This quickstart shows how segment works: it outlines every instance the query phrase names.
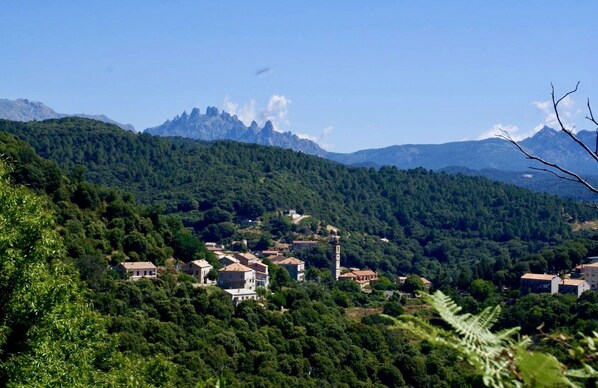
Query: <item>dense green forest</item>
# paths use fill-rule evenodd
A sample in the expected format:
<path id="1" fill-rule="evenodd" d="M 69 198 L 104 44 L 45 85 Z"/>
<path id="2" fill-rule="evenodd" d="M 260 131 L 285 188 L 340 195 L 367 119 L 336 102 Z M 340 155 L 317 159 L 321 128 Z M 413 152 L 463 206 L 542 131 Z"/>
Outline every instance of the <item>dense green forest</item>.
<path id="1" fill-rule="evenodd" d="M 12 135 L 0 132 L 0 152 L 6 162 L 0 183 L 0 253 L 3 267 L 0 377 L 8 386 L 32 385 L 194 386 L 218 377 L 231 386 L 369 386 L 464 387 L 481 385 L 480 377 L 449 349 L 433 347 L 392 326 L 379 312 L 398 317 L 406 311 L 424 316 L 429 313 L 421 303 L 382 295 L 384 290 L 396 290 L 392 275 L 411 272 L 429 275 L 471 313 L 509 299 L 498 327 L 521 325 L 525 334 L 537 335 L 542 322 L 546 331 L 585 332 L 597 329 L 598 293 L 588 292 L 578 300 L 565 295 L 518 296 L 517 291 L 502 291 L 502 285 L 513 286 L 520 271 L 570 267 L 597 250 L 591 236 L 572 234 L 565 218 L 593 218 L 592 209 L 481 179 L 417 171 L 353 169 L 290 151 L 230 143 L 202 143 L 127 133 L 93 121 L 71 119 L 28 124 L 1 122 L 2 128 L 30 141 L 36 149 Z M 284 272 L 271 265 L 272 292 L 263 293 L 263 302 L 246 301 L 234 308 L 225 294 L 217 288 L 195 288 L 188 278 L 167 270 L 158 280 L 127 281 L 108 268 L 121 260 L 148 260 L 167 266 L 169 257 L 215 261 L 200 239 L 230 227 L 224 241 L 245 236 L 236 222 L 245 217 L 263 216 L 264 224 L 252 241 L 291 238 L 313 232 L 314 224 L 294 225 L 274 213 L 289 206 L 314 216 L 315 222 L 331 223 L 343 229 L 343 260 L 348 263 L 378 268 L 386 274 L 368 295 L 353 284 L 331 282 L 327 270 L 309 266 L 305 284 L 293 283 Z M 328 253 L 321 247 L 305 254 L 309 264 L 327 265 Z M 563 345 L 537 342 L 540 349 L 549 349 L 566 362 L 569 356 Z M 92 144 L 103 152 L 103 163 L 93 161 Z M 512 236 L 493 232 L 493 228 L 511 229 Z M 67 143 L 72 155 L 88 150 L 69 163 Z M 251 206 L 243 210 L 243 197 Z M 35 139 L 46 144 L 45 152 Z"/>
<path id="2" fill-rule="evenodd" d="M 220 289 L 195 289 L 188 279 L 167 273 L 157 281 L 144 280 L 133 282 L 121 278 L 106 266 L 124 259 L 123 251 L 163 263 L 166 256 L 176 254 L 186 259 L 201 257 L 213 260 L 200 241 L 185 228 L 177 217 L 160 215 L 155 209 L 137 204 L 131 195 L 86 182 L 80 175 L 63 176 L 55 163 L 39 158 L 31 147 L 9 135 L 1 134 L 2 153 L 12 166 L 0 181 L 2 234 L 3 296 L 2 321 L 7 340 L 1 343 L 0 372 L 7 385 L 36 384 L 47 386 L 68 384 L 88 386 L 194 386 L 217 377 L 231 386 L 403 386 L 407 384 L 421 386 L 475 385 L 477 378 L 447 351 L 418 345 L 377 318 L 361 322 L 347 318 L 344 308 L 372 306 L 396 315 L 402 310 L 398 302 L 385 300 L 380 293 L 370 297 L 351 284 L 292 283 L 288 277 L 273 275 L 273 294 L 268 295 L 265 306 L 251 301 L 234 308 L 226 295 Z M 20 206 L 23 201 L 32 202 L 32 208 Z M 29 247 L 32 242 L 41 247 L 33 252 Z M 15 189 L 15 182 L 30 187 Z M 57 287 L 62 287 L 61 298 L 55 294 Z M 315 268 L 309 278 L 320 277 Z M 7 235 L 5 227 L 18 232 Z M 8 254 L 16 258 L 7 263 Z M 88 309 L 92 301 L 95 312 Z M 41 318 L 31 320 L 32 314 Z"/>
<path id="3" fill-rule="evenodd" d="M 415 272 L 430 278 L 439 285 L 466 285 L 478 277 L 512 285 L 529 266 L 520 263 L 525 256 L 571 238 L 569 221 L 597 218 L 595 210 L 550 196 L 534 194 L 525 190 L 479 178 L 433 173 L 423 169 L 404 171 L 389 167 L 378 169 L 352 168 L 322 159 L 278 148 L 227 142 L 208 143 L 178 138 L 163 138 L 128 132 L 100 122 L 75 118 L 68 119 L 23 123 L 0 121 L 0 131 L 11 133 L 31 144 L 41 156 L 56 161 L 68 174 L 83 175 L 93 182 L 131 192 L 140 201 L 168 214 L 176 215 L 202 239 L 226 242 L 248 236 L 242 236 L 234 224 L 243 220 L 290 208 L 309 214 L 323 223 L 339 227 L 343 232 L 342 263 L 348 266 L 368 267 L 394 274 Z M 270 238 L 291 238 L 293 233 L 310 231 L 275 218 L 267 223 L 263 232 Z M 540 270 L 557 270 L 571 264 L 571 260 L 547 262 L 525 260 Z"/>

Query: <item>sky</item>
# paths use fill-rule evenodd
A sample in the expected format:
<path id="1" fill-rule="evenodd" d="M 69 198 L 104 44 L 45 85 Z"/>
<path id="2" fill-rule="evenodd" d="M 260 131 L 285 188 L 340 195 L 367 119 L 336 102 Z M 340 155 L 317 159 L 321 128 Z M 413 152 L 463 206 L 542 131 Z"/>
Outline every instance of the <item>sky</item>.
<path id="1" fill-rule="evenodd" d="M 500 128 L 506 129 L 516 138 L 527 137 L 544 125 L 555 125 L 550 99 L 551 81 L 560 96 L 580 83 L 579 91 L 564 102 L 561 112 L 566 123 L 580 129 L 593 129 L 585 119 L 587 97 L 598 104 L 597 52 L 596 48 L 598 1 L 353 1 L 99 1 L 5 1 L 0 1 L 0 98 L 25 98 L 42 102 L 61 113 L 105 114 L 118 122 L 130 123 L 140 130 L 154 126 L 195 107 L 215 106 L 236 115 L 246 123 L 272 121 L 278 131 L 289 131 L 314 140 L 329 151 L 344 152 L 402 144 L 433 144 L 490 137 Z"/>

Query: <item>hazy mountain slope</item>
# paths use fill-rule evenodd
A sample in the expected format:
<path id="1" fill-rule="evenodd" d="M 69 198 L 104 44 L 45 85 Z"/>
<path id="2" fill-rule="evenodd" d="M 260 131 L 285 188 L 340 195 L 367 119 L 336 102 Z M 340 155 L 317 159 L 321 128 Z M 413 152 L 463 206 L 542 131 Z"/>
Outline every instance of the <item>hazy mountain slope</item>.
<path id="1" fill-rule="evenodd" d="M 31 101 L 24 99 L 11 100 L 5 99 L 0 99 L 0 119 L 4 119 L 18 121 L 25 121 L 53 119 L 72 116 L 86 118 L 101 121 L 107 123 L 116 125 L 123 129 L 133 131 L 136 129 L 130 124 L 122 124 L 111 119 L 104 115 L 76 114 L 69 114 L 57 113 L 51 108 L 41 102 Z"/>
<path id="2" fill-rule="evenodd" d="M 537 162 L 530 161 L 511 144 L 504 140 L 496 138 L 474 141 L 466 141 L 432 145 L 399 145 L 378 149 L 361 150 L 353 153 L 346 154 L 328 153 L 326 157 L 333 160 L 348 164 L 359 164 L 370 163 L 374 165 L 391 165 L 406 169 L 420 167 L 436 170 L 456 166 L 473 170 L 494 169 L 506 171 L 528 171 L 530 166 L 540 166 Z M 547 159 L 585 174 L 594 175 L 598 172 L 595 162 L 563 133 L 544 127 L 541 131 L 520 143 L 528 150 Z M 581 131 L 579 137 L 593 148 L 594 134 L 587 131 Z"/>
<path id="3" fill-rule="evenodd" d="M 248 128 L 238 118 L 225 112 L 220 113 L 216 107 L 208 107 L 205 114 L 201 114 L 199 108 L 194 108 L 189 115 L 186 112 L 156 127 L 146 129 L 145 132 L 155 135 L 164 136 L 177 136 L 208 141 L 217 140 L 232 140 L 249 143 L 282 147 L 314 155 L 323 156 L 327 153 L 315 143 L 309 140 L 300 138 L 290 132 L 283 133 L 275 131 L 270 120 L 261 129 L 254 120 Z"/>

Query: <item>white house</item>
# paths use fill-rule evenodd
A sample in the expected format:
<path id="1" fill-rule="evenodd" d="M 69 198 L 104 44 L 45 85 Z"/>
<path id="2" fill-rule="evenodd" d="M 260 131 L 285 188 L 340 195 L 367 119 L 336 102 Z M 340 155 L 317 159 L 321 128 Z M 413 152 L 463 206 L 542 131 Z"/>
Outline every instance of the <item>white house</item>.
<path id="1" fill-rule="evenodd" d="M 122 262 L 117 265 L 115 269 L 123 275 L 128 275 L 131 280 L 137 280 L 143 277 L 155 279 L 157 276 L 157 267 L 153 263 L 149 262 Z"/>
<path id="2" fill-rule="evenodd" d="M 223 291 L 225 291 L 230 297 L 232 301 L 234 306 L 236 306 L 243 301 L 248 300 L 257 300 L 257 294 L 255 291 L 248 289 L 227 289 Z"/>

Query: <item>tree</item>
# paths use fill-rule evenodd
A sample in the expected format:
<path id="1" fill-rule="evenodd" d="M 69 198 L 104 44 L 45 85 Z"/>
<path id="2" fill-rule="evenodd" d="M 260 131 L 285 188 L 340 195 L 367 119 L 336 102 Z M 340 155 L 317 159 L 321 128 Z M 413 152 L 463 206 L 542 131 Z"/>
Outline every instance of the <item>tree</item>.
<path id="1" fill-rule="evenodd" d="M 424 286 L 423 282 L 420 277 L 416 275 L 411 274 L 407 276 L 407 277 L 401 288 L 401 290 L 405 292 L 414 293 L 414 292 L 424 290 Z"/>
<path id="2" fill-rule="evenodd" d="M 0 162 L 0 296 L 0 381 L 10 386 L 77 386 L 100 385 L 101 374 L 95 365 L 106 360 L 115 344 L 107 334 L 105 320 L 90 308 L 75 270 L 64 262 L 65 252 L 59 237 L 54 228 L 54 221 L 43 200 L 24 188 L 12 185 L 7 177 L 8 167 Z"/>
<path id="3" fill-rule="evenodd" d="M 594 194 L 598 194 L 598 188 L 572 169 L 568 168 L 527 151 L 523 146 L 513 139 L 504 129 L 499 137 L 508 141 L 517 147 L 528 159 L 536 161 L 547 167 L 529 167 L 532 169 L 550 173 L 562 179 L 578 183 L 584 186 Z M 568 128 L 563 122 L 559 110 L 559 104 L 569 96 L 576 92 L 580 82 L 578 82 L 573 90 L 571 90 L 558 99 L 555 96 L 555 92 L 554 87 L 551 82 L 551 97 L 554 112 L 561 131 L 565 133 L 582 151 L 591 157 L 594 162 L 598 163 L 598 128 L 596 131 L 596 142 L 594 150 L 593 150 L 579 138 L 574 132 L 574 128 Z M 587 102 L 588 116 L 585 118 L 598 127 L 598 122 L 595 118 L 593 114 L 589 98 L 588 97 Z"/>

